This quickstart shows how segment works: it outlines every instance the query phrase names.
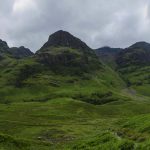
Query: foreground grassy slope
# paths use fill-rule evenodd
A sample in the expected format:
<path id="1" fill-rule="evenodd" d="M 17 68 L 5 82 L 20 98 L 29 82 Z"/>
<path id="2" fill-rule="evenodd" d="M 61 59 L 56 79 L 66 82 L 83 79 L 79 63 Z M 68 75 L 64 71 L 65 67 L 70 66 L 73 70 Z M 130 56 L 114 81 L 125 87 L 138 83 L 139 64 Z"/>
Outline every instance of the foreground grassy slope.
<path id="1" fill-rule="evenodd" d="M 148 119 L 150 110 L 149 111 L 150 103 L 146 101 L 145 102 L 137 101 L 127 101 L 123 103 L 118 103 L 114 102 L 110 104 L 100 105 L 96 106 L 96 105 L 89 104 L 71 99 L 63 98 L 55 99 L 45 102 L 32 102 L 7 104 L 0 104 L 1 113 L 0 114 L 0 120 L 1 138 L 6 140 L 0 140 L 0 146 L 6 149 L 11 145 L 13 149 L 19 149 L 20 145 L 22 149 L 35 149 L 39 146 L 39 149 L 100 149 L 98 148 L 107 149 L 111 147 L 114 149 L 125 148 L 129 147 L 131 149 L 136 146 L 139 147 L 149 143 L 149 132 L 148 132 L 150 124 L 144 119 Z M 10 137 L 6 135 L 12 135 Z M 139 130 L 142 128 L 144 130 Z"/>

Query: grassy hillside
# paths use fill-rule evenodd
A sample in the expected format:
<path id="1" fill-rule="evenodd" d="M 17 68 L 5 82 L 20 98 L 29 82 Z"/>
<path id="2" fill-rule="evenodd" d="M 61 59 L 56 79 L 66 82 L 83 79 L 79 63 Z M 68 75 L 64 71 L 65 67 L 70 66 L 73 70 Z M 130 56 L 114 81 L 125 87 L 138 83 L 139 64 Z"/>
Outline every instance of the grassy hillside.
<path id="1" fill-rule="evenodd" d="M 1 113 L 0 116 L 0 127 L 2 136 L 5 140 L 0 142 L 0 146 L 4 144 L 5 149 L 9 149 L 6 145 L 7 143 L 11 145 L 15 149 L 19 148 L 20 145 L 26 149 L 39 147 L 39 149 L 84 149 L 82 148 L 91 149 L 98 149 L 100 148 L 105 149 L 110 148 L 110 145 L 114 149 L 125 147 L 131 147 L 131 149 L 136 145 L 139 147 L 148 144 L 149 138 L 149 134 L 148 130 L 149 124 L 147 121 L 140 123 L 142 118 L 144 120 L 144 116 L 148 117 L 149 112 L 150 102 L 131 101 L 127 101 L 123 103 L 114 103 L 102 105 L 98 105 L 98 106 L 67 98 L 58 98 L 60 99 L 55 99 L 45 102 L 32 102 L 7 104 L 0 104 Z M 140 133 L 139 128 L 143 127 L 145 132 Z M 8 137 L 7 135 L 11 135 L 13 137 Z M 132 124 L 136 124 L 135 128 Z M 134 118 L 135 122 L 131 119 Z M 135 131 L 132 130 L 133 127 Z M 5 143 L 3 142 L 8 141 Z"/>
<path id="2" fill-rule="evenodd" d="M 94 52 L 84 43 L 69 33 L 63 31 L 59 31 L 50 36 L 49 40 L 34 56 L 22 59 L 16 59 L 8 56 L 1 60 L 0 64 L 2 67 L 0 71 L 0 87 L 1 103 L 24 102 L 44 102 L 50 99 L 63 97 L 66 98 L 71 98 L 87 102 L 93 104 L 99 105 L 100 104 L 108 103 L 112 101 L 120 101 L 120 94 L 116 92 L 125 86 L 125 84 L 118 74 L 100 61 Z"/>
<path id="3" fill-rule="evenodd" d="M 123 79 L 127 82 L 128 86 L 130 86 L 137 90 L 137 92 L 141 93 L 141 94 L 149 96 L 150 90 L 149 86 L 150 84 L 150 48 L 150 44 L 143 42 L 139 42 L 124 50 L 118 55 L 117 59 L 118 69 L 119 71 L 122 75 Z"/>
<path id="4" fill-rule="evenodd" d="M 104 47 L 100 48 L 95 50 L 95 51 L 97 55 L 100 59 L 102 61 L 109 66 L 114 69 L 115 67 L 116 69 L 117 64 L 116 63 L 116 59 L 117 55 L 124 49 L 118 48 L 113 48 L 107 47 Z"/>
<path id="5" fill-rule="evenodd" d="M 7 68 L 2 68 L 0 72 L 0 79 L 1 83 L 0 85 L 1 103 L 21 102 L 36 101 L 46 101 L 50 99 L 62 97 L 67 97 L 81 100 L 85 101 L 89 101 L 90 103 L 103 103 L 111 101 L 117 100 L 118 95 L 116 91 L 125 86 L 124 82 L 121 79 L 115 72 L 108 67 L 104 65 L 98 70 L 94 71 L 91 73 L 85 73 L 81 76 L 77 75 L 72 75 L 72 73 L 67 75 L 55 73 L 46 66 L 37 62 L 33 57 L 28 59 L 17 60 L 13 59 L 6 59 L 0 63 Z M 92 101 L 93 98 L 93 102 Z"/>
<path id="6" fill-rule="evenodd" d="M 117 71 L 113 69 L 103 62 L 95 55 L 94 51 L 79 39 L 64 31 L 59 31 L 50 36 L 48 41 L 44 45 L 35 55 L 26 58 L 18 59 L 13 57 L 3 49 L 3 56 L 0 60 L 0 145 L 0 149 L 7 150 L 49 150 L 53 149 L 60 150 L 80 150 L 84 149 L 89 150 L 106 150 L 110 149 L 115 150 L 141 150 L 150 149 L 150 134 L 149 130 L 150 122 L 148 121 L 150 112 L 149 77 L 149 65 L 142 66 L 133 64 L 129 65 L 118 66 Z M 124 55 L 118 58 L 125 61 Z"/>

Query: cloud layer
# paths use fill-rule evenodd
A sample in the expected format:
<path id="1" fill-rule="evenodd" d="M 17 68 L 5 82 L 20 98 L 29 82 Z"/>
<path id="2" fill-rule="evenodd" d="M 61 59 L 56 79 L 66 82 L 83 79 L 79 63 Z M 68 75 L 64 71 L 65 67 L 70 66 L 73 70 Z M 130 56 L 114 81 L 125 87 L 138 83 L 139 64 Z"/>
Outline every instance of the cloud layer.
<path id="1" fill-rule="evenodd" d="M 66 30 L 85 41 L 90 47 L 95 48 L 108 45 L 114 47 L 125 47 L 137 41 L 145 41 L 150 42 L 150 0 L 108 0 L 110 1 L 102 0 L 59 0 L 61 1 L 52 0 L 0 0 L 0 38 L 7 41 L 10 46 L 19 46 L 23 45 L 30 48 L 33 52 L 37 50 L 47 41 L 49 35 L 58 30 Z"/>

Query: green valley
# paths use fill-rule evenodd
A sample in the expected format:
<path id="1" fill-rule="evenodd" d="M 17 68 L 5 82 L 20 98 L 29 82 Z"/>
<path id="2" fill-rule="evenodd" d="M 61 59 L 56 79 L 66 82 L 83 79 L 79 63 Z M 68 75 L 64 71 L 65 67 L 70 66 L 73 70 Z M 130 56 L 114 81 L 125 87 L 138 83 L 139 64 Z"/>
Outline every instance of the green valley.
<path id="1" fill-rule="evenodd" d="M 79 39 L 67 32 L 62 30 L 56 32 L 50 36 L 47 42 L 34 54 L 28 49 L 24 47 L 19 47 L 9 48 L 6 42 L 0 40 L 0 149 L 7 150 L 57 150 L 135 150 L 146 150 L 150 149 L 150 75 L 150 44 L 142 42 L 137 43 L 130 47 L 125 49 L 120 49 L 102 48 L 95 50 L 92 49 Z"/>

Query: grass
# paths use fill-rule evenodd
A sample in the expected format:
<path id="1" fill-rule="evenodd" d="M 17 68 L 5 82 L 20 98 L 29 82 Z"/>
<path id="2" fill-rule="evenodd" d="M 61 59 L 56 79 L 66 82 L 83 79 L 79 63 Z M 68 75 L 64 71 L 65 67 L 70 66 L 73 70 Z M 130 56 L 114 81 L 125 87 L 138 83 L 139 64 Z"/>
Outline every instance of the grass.
<path id="1" fill-rule="evenodd" d="M 8 58 L 3 62 L 0 63 L 4 65 L 7 61 L 7 67 L 0 70 L 0 96 L 1 94 L 0 101 L 2 103 L 25 102 L 34 101 L 47 101 L 47 100 L 61 97 L 65 97 L 77 99 L 82 100 L 79 97 L 80 94 L 83 98 L 83 100 L 88 102 L 94 94 L 99 96 L 96 97 L 97 101 L 101 104 L 100 100 L 103 96 L 103 99 L 109 102 L 114 101 L 114 97 L 118 97 L 114 89 L 118 90 L 125 85 L 125 84 L 117 74 L 107 66 L 103 65 L 103 69 L 98 70 L 91 73 L 85 73 L 81 76 L 76 75 L 72 76 L 69 74 L 67 75 L 54 73 L 47 67 L 37 62 L 32 58 L 17 60 Z M 105 93 L 112 93 L 109 98 L 105 97 Z M 103 95 L 102 97 L 99 95 Z"/>
<path id="2" fill-rule="evenodd" d="M 136 103 L 132 102 L 125 102 L 124 105 L 115 103 L 102 105 L 98 106 L 67 98 L 58 98 L 60 99 L 55 99 L 45 102 L 33 102 L 6 104 L 0 104 L 0 111 L 1 109 L 0 118 L 0 125 L 1 133 L 5 135 L 11 135 L 15 139 L 22 139 L 29 142 L 33 149 L 39 144 L 42 148 L 47 147 L 43 145 L 43 141 L 52 147 L 48 149 L 56 148 L 54 149 L 81 149 L 84 147 L 88 149 L 96 149 L 100 148 L 106 149 L 112 145 L 113 149 L 120 147 L 124 142 L 128 147 L 132 142 L 132 147 L 135 143 L 135 141 L 126 136 L 119 139 L 116 134 L 120 132 L 120 129 L 134 127 L 126 118 L 131 117 L 131 120 L 142 114 L 144 116 L 150 113 L 149 106 L 150 104 L 146 103 L 141 105 L 140 101 Z M 144 142 L 150 139 L 147 135 Z M 142 124 L 137 124 L 138 127 Z M 33 143 L 36 141 L 37 145 Z M 129 123 L 129 126 L 125 123 Z M 149 125 L 148 121 L 146 125 Z M 136 142 L 140 145 L 141 143 Z M 137 130 L 138 135 L 139 130 Z M 149 135 L 149 133 L 146 134 Z"/>
<path id="3" fill-rule="evenodd" d="M 137 91 L 143 95 L 150 96 L 150 85 L 149 84 L 145 84 L 147 85 L 136 86 L 133 88 L 137 90 L 135 91 Z"/>

